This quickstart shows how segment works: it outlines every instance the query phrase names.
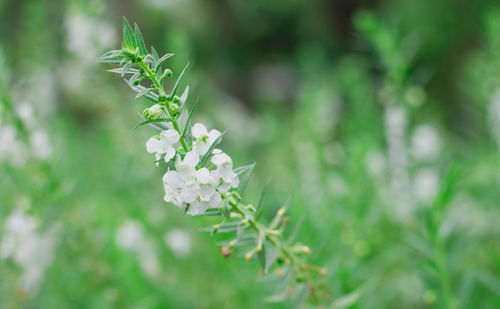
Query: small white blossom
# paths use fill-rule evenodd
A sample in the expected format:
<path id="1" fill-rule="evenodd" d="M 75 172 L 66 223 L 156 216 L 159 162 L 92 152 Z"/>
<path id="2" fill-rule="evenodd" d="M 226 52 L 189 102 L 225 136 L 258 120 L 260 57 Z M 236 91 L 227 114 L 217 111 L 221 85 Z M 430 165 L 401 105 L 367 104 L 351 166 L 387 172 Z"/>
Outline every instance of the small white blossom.
<path id="1" fill-rule="evenodd" d="M 202 156 L 208 151 L 210 147 L 221 134 L 217 129 L 212 129 L 209 133 L 206 128 L 203 124 L 197 123 L 191 128 L 192 136 L 196 139 L 193 145 L 193 150 L 201 156 Z"/>
<path id="2" fill-rule="evenodd" d="M 233 166 L 232 159 L 226 154 L 221 152 L 216 154 L 211 158 L 212 163 L 216 165 L 217 167 L 214 173 L 214 175 L 217 181 L 222 181 L 222 183 L 219 187 L 219 192 L 224 192 L 228 191 L 231 187 L 236 188 L 239 184 L 239 180 L 237 174 L 233 170 Z"/>
<path id="3" fill-rule="evenodd" d="M 178 155 L 175 162 L 175 166 L 180 178 L 187 184 L 192 184 L 195 180 L 196 169 L 196 165 L 198 164 L 200 159 L 198 154 L 193 151 L 189 151 L 182 160 Z"/>
<path id="4" fill-rule="evenodd" d="M 180 137 L 178 132 L 173 129 L 168 129 L 170 130 L 165 130 L 161 132 L 159 138 L 155 137 L 151 137 L 146 143 L 147 152 L 155 154 L 156 160 L 159 160 L 164 153 L 165 155 L 164 159 L 167 163 L 175 156 L 176 152 L 175 144 L 178 142 Z"/>
<path id="5" fill-rule="evenodd" d="M 208 209 L 211 208 L 216 208 L 220 206 L 222 202 L 222 198 L 219 192 L 215 192 L 210 198 L 208 201 L 195 200 L 195 201 L 191 203 L 187 213 L 194 216 L 195 215 L 199 215 L 203 213 Z"/>

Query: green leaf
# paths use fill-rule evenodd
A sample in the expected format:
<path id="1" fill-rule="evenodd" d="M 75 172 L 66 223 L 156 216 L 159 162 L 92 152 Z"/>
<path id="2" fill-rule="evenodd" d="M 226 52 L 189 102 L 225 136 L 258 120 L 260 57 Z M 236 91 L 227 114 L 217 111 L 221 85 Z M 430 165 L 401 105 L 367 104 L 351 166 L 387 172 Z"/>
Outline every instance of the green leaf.
<path id="1" fill-rule="evenodd" d="M 237 191 L 240 196 L 244 193 L 245 190 L 249 180 L 253 172 L 256 162 L 252 163 L 252 164 L 236 168 L 235 173 L 239 175 L 244 174 L 242 179 L 240 179 L 240 183 L 238 187 Z"/>
<path id="2" fill-rule="evenodd" d="M 146 95 L 149 92 L 153 91 L 155 89 L 151 88 L 143 88 L 145 89 L 141 89 L 136 96 L 135 99 L 137 99 L 141 97 Z"/>
<path id="3" fill-rule="evenodd" d="M 158 62 L 159 58 L 158 54 L 156 50 L 152 45 L 151 47 L 151 52 L 153 59 L 156 62 L 154 63 Z"/>
<path id="4" fill-rule="evenodd" d="M 362 290 L 358 289 L 337 299 L 331 304 L 330 309 L 342 309 L 350 307 L 356 303 L 357 303 L 361 295 L 361 291 Z"/>
<path id="5" fill-rule="evenodd" d="M 197 100 L 193 106 L 186 120 L 182 134 L 183 137 L 185 137 L 187 132 L 190 120 L 198 104 L 199 100 L 197 98 Z"/>
<path id="6" fill-rule="evenodd" d="M 230 213 L 231 209 L 228 202 L 227 201 L 223 203 L 222 208 L 222 213 L 225 218 L 228 219 L 230 218 Z"/>
<path id="7" fill-rule="evenodd" d="M 269 270 L 272 265 L 278 256 L 279 250 L 275 247 L 268 247 L 265 258 L 265 267 L 263 268 L 264 274 L 268 273 Z"/>
<path id="8" fill-rule="evenodd" d="M 141 126 L 148 124 L 154 123 L 165 122 L 169 122 L 172 120 L 165 118 L 159 118 L 161 119 L 151 120 L 147 120 L 143 121 L 137 125 L 134 129 L 136 129 Z"/>
<path id="9" fill-rule="evenodd" d="M 99 57 L 97 61 L 99 62 L 106 63 L 110 63 L 114 64 L 118 63 L 123 59 L 123 55 L 121 51 L 122 50 L 112 50 Z"/>
<path id="10" fill-rule="evenodd" d="M 262 216 L 264 207 L 263 206 L 263 201 L 267 191 L 270 184 L 270 180 L 268 180 L 264 186 L 260 194 L 259 199 L 256 206 L 257 211 L 256 215 L 256 219 L 258 219 Z"/>
<path id="11" fill-rule="evenodd" d="M 174 86 L 171 95 L 170 93 L 170 97 L 172 97 L 172 99 L 175 95 L 179 86 L 181 80 L 189 65 L 189 62 L 188 62 L 179 76 Z"/>
<path id="12" fill-rule="evenodd" d="M 123 43 L 125 48 L 131 51 L 135 52 L 137 45 L 136 40 L 134 34 L 130 25 L 125 17 L 123 17 Z"/>
<path id="13" fill-rule="evenodd" d="M 208 160 L 216 146 L 219 144 L 222 139 L 223 135 L 228 131 L 226 129 L 212 144 L 209 149 L 205 154 L 198 165 L 199 168 L 203 167 L 208 161 Z"/>
<path id="14" fill-rule="evenodd" d="M 149 54 L 148 53 L 144 42 L 143 36 L 137 24 L 135 22 L 135 34 L 134 34 L 136 42 L 139 48 L 139 53 L 141 56 L 145 56 Z"/>
<path id="15" fill-rule="evenodd" d="M 220 216 L 221 214 L 219 210 L 217 209 L 209 209 L 207 210 L 203 213 L 198 216 Z"/>
<path id="16" fill-rule="evenodd" d="M 153 68 L 155 71 L 159 68 L 160 68 L 162 63 L 166 60 L 175 55 L 172 53 L 168 53 L 164 55 L 159 59 L 157 60 Z"/>
<path id="17" fill-rule="evenodd" d="M 146 93 L 142 95 L 153 102 L 158 103 L 159 101 L 159 97 L 156 93 L 152 92 L 146 92 Z M 138 93 L 143 91 L 149 88 L 145 88 L 144 86 L 139 85 L 137 86 L 129 85 L 134 91 L 138 92 Z M 150 87 L 149 89 L 151 89 Z"/>
<path id="18" fill-rule="evenodd" d="M 305 219 L 305 215 L 303 215 L 297 222 L 297 223 L 294 228 L 292 232 L 290 237 L 288 238 L 287 242 L 288 244 L 292 244 L 295 240 L 298 235 L 298 233 L 301 227 L 303 222 Z"/>
<path id="19" fill-rule="evenodd" d="M 117 68 L 108 70 L 106 71 L 119 74 L 123 74 L 123 68 Z M 128 70 L 124 73 L 127 74 L 135 74 L 139 73 L 139 70 L 134 68 L 128 68 Z"/>
<path id="20" fill-rule="evenodd" d="M 257 253 L 257 257 L 259 262 L 262 269 L 263 271 L 266 267 L 266 246 L 263 242 L 262 246 L 262 250 L 261 251 Z"/>

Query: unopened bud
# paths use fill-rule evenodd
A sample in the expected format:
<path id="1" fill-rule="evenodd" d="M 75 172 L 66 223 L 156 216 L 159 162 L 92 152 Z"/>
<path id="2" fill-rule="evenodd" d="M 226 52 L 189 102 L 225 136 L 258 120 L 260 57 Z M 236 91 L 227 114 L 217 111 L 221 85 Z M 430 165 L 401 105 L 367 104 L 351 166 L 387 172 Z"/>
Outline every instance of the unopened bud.
<path id="1" fill-rule="evenodd" d="M 171 69 L 167 69 L 165 70 L 163 75 L 167 77 L 169 77 L 173 75 L 173 73 Z"/>
<path id="2" fill-rule="evenodd" d="M 233 249 L 231 247 L 227 246 L 224 246 L 220 248 L 220 251 L 224 258 L 227 258 L 231 256 L 233 252 Z"/>
<path id="3" fill-rule="evenodd" d="M 169 106 L 170 107 L 170 111 L 172 115 L 173 116 L 177 115 L 179 113 L 179 109 L 180 109 L 178 104 L 176 103 L 170 103 Z"/>
<path id="4" fill-rule="evenodd" d="M 248 262 L 251 261 L 253 253 L 252 252 L 248 252 L 245 256 L 245 260 Z"/>
<path id="5" fill-rule="evenodd" d="M 157 104 L 156 104 L 148 108 L 146 108 L 143 112 L 144 117 L 149 120 L 155 120 L 159 118 L 163 115 L 163 113 L 161 105 Z"/>
<path id="6" fill-rule="evenodd" d="M 180 98 L 178 96 L 174 96 L 172 100 L 172 102 L 177 103 L 181 102 Z"/>
<path id="7" fill-rule="evenodd" d="M 307 246 L 303 246 L 302 251 L 303 249 L 303 252 L 307 254 L 311 254 L 311 249 Z"/>
<path id="8" fill-rule="evenodd" d="M 282 216 L 283 216 L 285 212 L 285 208 L 280 208 L 277 213 L 277 215 L 281 217 Z"/>
<path id="9" fill-rule="evenodd" d="M 325 277 L 327 273 L 327 270 L 325 268 L 321 268 L 319 272 L 319 276 L 321 277 Z"/>

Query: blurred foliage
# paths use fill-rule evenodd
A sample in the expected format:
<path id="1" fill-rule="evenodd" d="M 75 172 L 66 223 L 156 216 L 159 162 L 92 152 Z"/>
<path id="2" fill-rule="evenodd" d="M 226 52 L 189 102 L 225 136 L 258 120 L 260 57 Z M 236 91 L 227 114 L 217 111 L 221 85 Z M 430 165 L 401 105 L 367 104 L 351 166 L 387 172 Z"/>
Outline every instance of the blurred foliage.
<path id="1" fill-rule="evenodd" d="M 133 130 L 144 102 L 131 100 L 130 90 L 96 63 L 96 58 L 106 50 L 119 47 L 122 16 L 140 24 L 146 42 L 153 43 L 160 53 L 173 52 L 177 55 L 167 61 L 179 73 L 189 59 L 191 65 L 187 75 L 193 98 L 200 97 L 197 116 L 209 125 L 228 130 L 223 146 L 238 166 L 258 162 L 247 192 L 256 203 L 263 185 L 269 181 L 269 189 L 264 202 L 264 216 L 270 218 L 289 196 L 292 225 L 302 222 L 298 240 L 311 245 L 314 263 L 327 266 L 333 308 L 500 308 L 499 188 L 500 184 L 500 7 L 496 0 L 461 1 L 296 1 L 200 1 L 192 0 L 98 1 L 0 0 L 1 102 L 0 117 L 0 240 L 6 241 L 7 219 L 19 208 L 36 219 L 39 235 L 55 235 L 51 262 L 45 269 L 38 289 L 25 289 L 20 281 L 24 270 L 13 257 L 0 256 L 0 308 L 50 308 L 55 307 L 108 308 L 289 308 L 291 303 L 265 303 L 265 297 L 273 286 L 259 276 L 257 266 L 236 258 L 224 259 L 217 250 L 217 240 L 199 230 L 215 222 L 208 218 L 191 218 L 162 201 L 161 171 L 155 168 L 143 146 L 148 136 L 146 130 Z M 154 274 L 147 273 L 136 255 L 122 248 L 116 241 L 119 228 L 131 220 L 138 221 L 158 260 Z M 164 240 L 171 229 L 180 229 L 191 238 L 190 253 L 181 256 Z M 31 138 L 40 130 L 49 134 L 51 155 L 38 157 L 40 146 Z M 2 155 L 15 148 L 4 128 L 15 128 L 21 151 L 12 157 Z M 36 265 L 43 255 L 35 250 L 26 255 Z M 21 112 L 27 103 L 33 114 Z"/>

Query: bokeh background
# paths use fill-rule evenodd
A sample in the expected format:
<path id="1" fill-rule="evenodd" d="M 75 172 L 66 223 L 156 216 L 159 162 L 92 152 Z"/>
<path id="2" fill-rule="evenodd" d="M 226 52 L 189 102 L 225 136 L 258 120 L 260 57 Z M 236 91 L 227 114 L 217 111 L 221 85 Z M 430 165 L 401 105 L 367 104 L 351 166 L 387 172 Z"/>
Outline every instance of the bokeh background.
<path id="1" fill-rule="evenodd" d="M 297 239 L 313 248 L 312 261 L 327 268 L 325 280 L 331 289 L 333 308 L 500 308 L 500 86 L 500 6 L 496 0 L 466 1 L 403 0 L 399 1 L 255 0 L 184 0 L 104 1 L 0 0 L 0 176 L 0 308 L 290 308 L 294 303 L 265 303 L 277 285 L 271 279 L 260 276 L 258 263 L 246 263 L 239 252 L 226 261 L 218 252 L 217 239 L 199 230 L 214 222 L 211 218 L 188 217 L 162 200 L 161 169 L 155 167 L 143 144 L 153 131 L 149 128 L 133 129 L 146 102 L 133 99 L 133 94 L 117 75 L 105 72 L 109 67 L 96 63 L 96 58 L 107 50 L 120 48 L 122 15 L 139 24 L 146 41 L 160 52 L 177 53 L 168 63 L 177 75 L 188 60 L 191 64 L 184 85 L 190 84 L 190 103 L 201 100 L 194 118 L 220 130 L 229 129 L 222 146 L 238 166 L 258 162 L 244 199 L 255 204 L 265 183 L 269 183 L 264 203 L 268 217 L 291 196 L 291 226 L 303 222 Z"/>

